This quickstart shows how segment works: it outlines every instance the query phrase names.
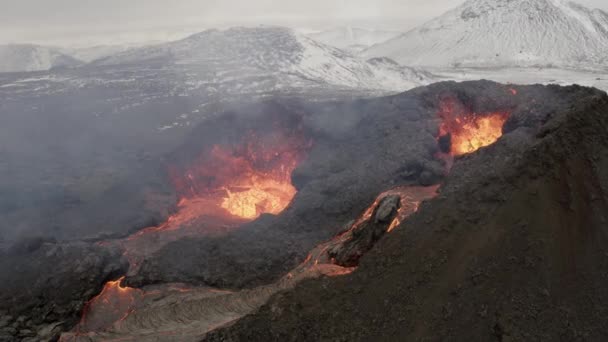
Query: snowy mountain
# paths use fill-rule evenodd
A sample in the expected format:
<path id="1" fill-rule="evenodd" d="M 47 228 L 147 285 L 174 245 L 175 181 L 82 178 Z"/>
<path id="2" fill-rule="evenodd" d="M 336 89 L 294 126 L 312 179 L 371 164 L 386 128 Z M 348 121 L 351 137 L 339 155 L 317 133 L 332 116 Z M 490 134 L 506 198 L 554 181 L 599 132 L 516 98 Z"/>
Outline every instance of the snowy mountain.
<path id="1" fill-rule="evenodd" d="M 240 80 L 240 84 L 246 87 L 266 82 L 271 78 L 275 89 L 302 84 L 328 85 L 362 89 L 404 90 L 425 83 L 427 74 L 412 69 L 402 68 L 395 64 L 371 63 L 354 56 L 342 50 L 323 44 L 290 29 L 278 27 L 258 27 L 256 28 L 233 28 L 225 30 L 208 30 L 179 41 L 134 49 L 94 62 L 98 66 L 124 65 L 148 63 L 160 63 L 164 65 L 187 66 L 208 72 L 210 76 L 204 81 Z"/>
<path id="2" fill-rule="evenodd" d="M 452 66 L 555 66 L 559 67 L 604 66 L 608 63 L 608 14 L 600 10 L 591 10 L 577 4 L 560 0 L 469 0 L 462 5 L 423 25 L 387 42 L 376 45 L 363 52 L 363 56 L 370 57 L 387 56 L 404 65 L 445 67 Z"/>
<path id="3" fill-rule="evenodd" d="M 0 72 L 12 72 L 48 70 L 57 67 L 67 67 L 79 65 L 80 61 L 70 56 L 65 54 L 58 49 L 35 45 L 22 44 L 14 44 L 10 45 L 0 45 Z"/>
<path id="4" fill-rule="evenodd" d="M 342 49 L 351 52 L 359 52 L 376 44 L 382 43 L 396 37 L 402 33 L 394 31 L 375 30 L 345 26 L 308 35 L 313 39 L 322 43 Z"/>
<path id="5" fill-rule="evenodd" d="M 140 45 L 136 46 L 127 44 L 121 45 L 99 45 L 88 47 L 81 48 L 77 48 L 61 49 L 65 54 L 87 63 L 99 59 L 114 55 L 128 50 L 132 48 L 139 47 Z"/>

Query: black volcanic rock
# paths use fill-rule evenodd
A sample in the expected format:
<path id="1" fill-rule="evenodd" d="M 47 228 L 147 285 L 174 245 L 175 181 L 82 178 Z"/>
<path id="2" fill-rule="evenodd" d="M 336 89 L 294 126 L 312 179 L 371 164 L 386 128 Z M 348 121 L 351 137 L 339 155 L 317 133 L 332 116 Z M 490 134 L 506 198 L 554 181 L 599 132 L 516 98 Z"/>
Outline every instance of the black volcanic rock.
<path id="1" fill-rule="evenodd" d="M 461 309 L 471 317 L 481 311 L 492 334 L 514 331 L 507 323 L 521 318 L 507 307 L 510 301 L 529 302 L 511 278 L 549 294 L 561 286 L 596 295 L 601 304 L 600 282 L 585 264 L 570 264 L 567 256 L 548 266 L 548 276 L 537 268 L 560 256 L 561 247 L 543 250 L 557 235 L 569 254 L 586 249 L 601 261 L 597 245 L 568 246 L 568 238 L 588 237 L 584 228 L 571 232 L 569 226 L 594 228 L 597 222 L 606 225 L 595 209 L 585 209 L 589 203 L 603 210 L 606 177 L 598 169 L 604 169 L 604 118 L 596 113 L 604 110 L 605 94 L 597 90 L 575 86 L 508 86 L 482 81 L 461 83 L 445 82 L 389 97 L 333 103 L 311 103 L 285 98 L 245 106 L 211 117 L 192 129 L 188 139 L 179 144 L 171 138 L 175 150 L 157 161 L 142 163 L 131 176 L 106 188 L 85 206 L 73 205 L 80 200 L 58 185 L 50 202 L 74 207 L 64 218 L 70 227 L 99 233 L 100 227 L 107 227 L 110 235 L 125 231 L 125 225 L 153 225 L 167 215 L 176 198 L 161 169 L 161 164 L 179 165 L 191 161 L 203 148 L 238 137 L 248 130 L 261 131 L 268 129 L 267 118 L 299 127 L 314 141 L 311 151 L 292 176 L 298 193 L 288 208 L 278 216 L 267 215 L 219 237 L 184 238 L 167 245 L 144 261 L 138 273 L 125 279 L 129 287 L 174 281 L 227 288 L 244 288 L 272 282 L 300 263 L 314 246 L 335 236 L 347 223 L 359 217 L 380 193 L 400 185 L 430 185 L 444 181 L 445 164 L 437 158 L 438 106 L 443 98 L 452 98 L 472 112 L 509 111 L 511 115 L 504 128 L 505 135 L 496 145 L 457 159 L 453 171 L 445 181 L 441 196 L 376 246 L 361 261 L 360 270 L 348 277 L 306 283 L 293 292 L 284 293 L 258 314 L 236 324 L 233 331 L 217 333 L 229 339 L 273 340 L 285 337 L 293 331 L 296 339 L 318 340 L 352 336 L 351 340 L 386 337 L 425 336 L 424 329 L 448 338 L 452 328 L 472 322 L 458 322 L 443 329 L 428 328 L 425 324 L 441 325 L 444 305 L 447 316 L 456 319 L 450 312 Z M 0 337 L 57 331 L 56 323 L 65 322 L 61 329 L 68 329 L 77 321 L 85 302 L 100 291 L 105 281 L 117 278 L 127 272 L 119 251 L 87 243 L 59 243 L 37 238 L 24 241 L 0 255 L 0 322 Z M 581 269 L 595 287 L 580 287 L 576 281 L 560 283 L 561 267 Z M 477 299 L 459 302 L 451 296 L 470 295 L 478 289 L 475 284 L 493 284 Z M 530 264 L 537 279 L 520 276 L 520 269 L 527 271 Z M 580 203 L 572 200 L 593 188 L 589 199 Z M 50 221 L 55 226 L 62 222 L 42 215 L 36 220 Z M 18 208 L 9 195 L 2 205 Z M 272 329 L 267 323 L 268 318 L 278 319 Z M 529 301 L 542 309 L 548 303 Z M 501 320 L 488 318 L 504 311 Z M 470 334 L 481 334 L 487 331 L 471 329 Z M 510 297 L 490 298 L 497 292 Z M 602 242 L 601 232 L 591 240 Z M 524 317 L 542 314 L 540 309 Z M 549 320 L 567 319 L 550 315 Z M 547 225 L 545 213 L 553 220 Z M 469 309 L 468 301 L 478 306 Z M 378 326 L 365 325 L 375 320 Z M 509 89 L 517 88 L 515 97 Z M 347 330 L 354 323 L 358 329 Z M 148 212 L 135 210 L 150 207 Z"/>
<path id="2" fill-rule="evenodd" d="M 28 239 L 13 246 L 7 251 L 0 253 L 0 342 L 6 337 L 10 341 L 16 340 L 19 333 L 21 338 L 33 336 L 40 335 L 50 339 L 64 329 L 68 329 L 78 321 L 86 302 L 101 291 L 104 283 L 125 273 L 127 265 L 122 258 L 120 251 L 84 243 L 59 244 L 50 242 L 45 242 L 41 239 Z"/>
<path id="3" fill-rule="evenodd" d="M 234 110 L 229 116 L 219 116 L 218 120 L 199 126 L 179 153 L 185 159 L 184 150 L 199 151 L 200 147 L 211 144 L 214 136 L 238 135 L 239 130 L 264 126 L 269 117 L 303 118 L 301 124 L 313 141 L 313 146 L 304 162 L 294 171 L 293 179 L 299 191 L 288 208 L 278 216 L 268 216 L 245 225 L 227 236 L 220 237 L 180 240 L 169 244 L 144 261 L 138 274 L 126 278 L 128 285 L 138 287 L 155 283 L 178 282 L 233 288 L 249 287 L 272 282 L 300 263 L 314 246 L 333 237 L 350 221 L 357 218 L 373 201 L 378 194 L 400 185 L 430 185 L 439 183 L 444 175 L 445 165 L 436 157 L 439 147 L 437 142 L 439 119 L 437 113 L 442 99 L 453 99 L 470 112 L 482 113 L 504 111 L 512 113 L 505 126 L 505 132 L 529 130 L 533 132 L 557 114 L 568 109 L 581 98 L 602 94 L 596 90 L 575 86 L 565 88 L 554 86 L 507 86 L 487 81 L 462 83 L 444 82 L 420 88 L 395 96 L 348 102 L 309 104 L 287 100 L 278 100 Z M 512 94 L 512 88 L 517 88 L 517 96 Z M 225 127 L 233 127 L 235 131 L 229 131 Z"/>
<path id="4" fill-rule="evenodd" d="M 374 245 L 386 232 L 389 226 L 395 217 L 400 206 L 400 197 L 397 195 L 389 195 L 382 199 L 372 214 L 369 220 L 366 221 L 352 230 L 352 239 L 344 243 L 329 251 L 329 256 L 335 260 L 335 264 L 345 267 L 356 267 L 361 257 L 371 249 Z"/>
<path id="5" fill-rule="evenodd" d="M 549 87 L 557 94 L 577 93 L 568 105 L 558 105 L 562 100 L 550 101 L 545 109 L 529 107 L 530 119 L 515 109 L 513 119 L 539 123 L 536 127 L 516 126 L 494 145 L 457 159 L 437 198 L 424 204 L 419 211 L 378 244 L 362 260 L 358 270 L 347 276 L 305 282 L 292 291 L 277 295 L 257 313 L 248 316 L 228 327 L 209 334 L 205 341 L 391 341 L 446 340 L 463 341 L 584 340 L 599 341 L 608 338 L 608 240 L 608 97 L 603 93 L 578 87 Z"/>

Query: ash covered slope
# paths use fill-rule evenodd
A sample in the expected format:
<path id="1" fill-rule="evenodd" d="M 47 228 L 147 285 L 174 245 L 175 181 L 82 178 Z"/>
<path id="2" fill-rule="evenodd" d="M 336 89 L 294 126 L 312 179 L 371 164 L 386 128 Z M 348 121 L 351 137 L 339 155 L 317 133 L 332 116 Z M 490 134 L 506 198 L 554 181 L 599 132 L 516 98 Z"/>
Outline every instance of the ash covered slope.
<path id="1" fill-rule="evenodd" d="M 259 78 L 271 76 L 285 78 L 283 87 L 293 86 L 293 83 L 323 84 L 354 88 L 404 90 L 419 85 L 425 81 L 425 75 L 412 69 L 404 69 L 409 73 L 397 72 L 391 68 L 383 68 L 359 59 L 346 52 L 316 41 L 287 28 L 277 27 L 267 27 L 249 28 L 240 27 L 224 30 L 209 30 L 191 36 L 180 41 L 132 50 L 96 61 L 94 65 L 114 65 L 140 63 L 153 60 L 185 65 L 197 65 L 211 69 L 218 78 L 228 75 L 244 81 L 246 76 Z"/>
<path id="2" fill-rule="evenodd" d="M 63 67 L 76 66 L 82 63 L 76 59 L 64 53 L 57 49 L 37 45 L 17 44 L 12 45 L 0 45 L 0 73 L 4 72 L 41 71 L 57 67 Z"/>
<path id="3" fill-rule="evenodd" d="M 348 276 L 304 283 L 293 291 L 280 294 L 258 312 L 229 327 L 208 335 L 207 341 L 322 340 L 374 341 L 381 340 L 604 340 L 607 336 L 608 272 L 607 247 L 608 178 L 605 171 L 608 167 L 608 98 L 600 92 L 584 96 L 568 110 L 549 113 L 540 129 L 520 128 L 510 132 L 494 145 L 457 161 L 438 198 L 423 205 L 419 212 L 376 246 L 362 261 L 359 270 Z M 515 121 L 525 118 L 514 113 Z"/>
<path id="4" fill-rule="evenodd" d="M 387 56 L 405 65 L 424 66 L 521 66 L 542 65 L 573 66 L 606 65 L 608 50 L 608 14 L 600 10 L 591 10 L 579 5 L 560 0 L 470 0 L 457 8 L 401 36 L 387 42 L 371 47 L 362 54 L 367 57 Z"/>

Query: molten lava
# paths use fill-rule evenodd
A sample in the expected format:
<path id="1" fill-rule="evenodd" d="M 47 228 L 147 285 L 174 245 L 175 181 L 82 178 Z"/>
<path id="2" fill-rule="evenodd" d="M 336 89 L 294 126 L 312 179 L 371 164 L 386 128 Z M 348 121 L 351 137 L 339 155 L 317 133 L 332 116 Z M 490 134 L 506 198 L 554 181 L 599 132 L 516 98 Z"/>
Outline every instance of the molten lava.
<path id="1" fill-rule="evenodd" d="M 169 171 L 176 190 L 180 197 L 176 212 L 160 225 L 144 229 L 124 239 L 104 241 L 99 245 L 118 246 L 124 250 L 124 255 L 129 261 L 128 275 L 135 274 L 147 256 L 157 251 L 169 242 L 188 236 L 214 235 L 254 219 L 265 213 L 279 214 L 289 205 L 297 191 L 291 183 L 291 174 L 311 147 L 311 141 L 304 138 L 300 131 L 276 131 L 260 137 L 253 133 L 246 135 L 243 140 L 234 144 L 215 145 L 203 152 L 195 162 L 184 168 L 173 167 Z M 157 295 L 162 296 L 172 292 L 189 292 L 189 288 L 166 286 L 157 291 L 144 290 L 121 286 L 122 279 L 107 282 L 100 294 L 89 301 L 84 309 L 82 319 L 74 331 L 76 335 L 103 330 L 122 322 L 140 306 L 144 298 Z"/>
<path id="2" fill-rule="evenodd" d="M 398 187 L 383 194 L 386 195 L 394 194 L 399 195 L 401 199 L 401 205 L 398 210 L 397 215 L 388 228 L 386 232 L 391 232 L 400 225 L 403 221 L 414 213 L 417 212 L 422 201 L 434 198 L 437 194 L 440 185 L 433 185 L 435 186 L 421 187 L 416 186 L 408 187 Z"/>
<path id="3" fill-rule="evenodd" d="M 216 201 L 217 205 L 231 215 L 243 219 L 252 220 L 265 213 L 278 214 L 287 207 L 297 192 L 291 183 L 291 175 L 311 145 L 299 135 L 289 137 L 278 133 L 262 139 L 253 134 L 249 135 L 244 143 L 232 146 L 216 145 L 209 152 L 200 157 L 196 164 L 189 167 L 182 176 L 177 172 L 173 171 L 173 179 L 179 193 L 186 199 L 199 198 L 212 199 Z"/>
<path id="4" fill-rule="evenodd" d="M 339 276 L 352 273 L 357 267 L 347 267 L 339 266 L 330 255 L 332 251 L 351 240 L 357 235 L 356 230 L 367 221 L 373 220 L 373 214 L 382 200 L 387 196 L 396 195 L 400 197 L 400 206 L 395 217 L 388 227 L 386 232 L 392 231 L 400 224 L 417 211 L 422 202 L 436 197 L 439 185 L 425 187 L 419 186 L 401 186 L 387 191 L 380 194 L 375 200 L 347 230 L 339 234 L 332 239 L 316 246 L 302 263 L 290 272 L 288 276 L 293 277 L 303 273 L 308 272 L 312 269 L 322 269 L 324 274 L 328 276 Z"/>
<path id="5" fill-rule="evenodd" d="M 115 323 L 126 318 L 134 308 L 135 303 L 143 297 L 143 293 L 141 290 L 122 286 L 121 283 L 124 277 L 114 281 L 110 281 L 106 283 L 101 293 L 89 301 L 85 306 L 82 318 L 75 331 L 97 331 L 106 329 Z"/>
<path id="6" fill-rule="evenodd" d="M 462 155 L 474 152 L 483 147 L 488 146 L 496 142 L 503 134 L 502 129 L 509 116 L 508 112 L 475 113 L 466 110 L 456 104 L 455 100 L 445 100 L 441 102 L 439 115 L 442 120 L 439 130 L 440 138 L 449 137 L 450 143 L 450 154 L 456 156 Z"/>

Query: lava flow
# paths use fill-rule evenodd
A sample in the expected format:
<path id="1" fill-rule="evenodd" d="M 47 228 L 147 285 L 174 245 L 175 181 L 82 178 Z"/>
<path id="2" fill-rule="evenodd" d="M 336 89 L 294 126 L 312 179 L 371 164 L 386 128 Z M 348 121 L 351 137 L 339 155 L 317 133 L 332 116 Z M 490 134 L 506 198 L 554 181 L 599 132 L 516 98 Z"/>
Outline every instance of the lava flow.
<path id="1" fill-rule="evenodd" d="M 355 270 L 361 257 L 385 234 L 394 230 L 408 217 L 417 211 L 421 202 L 436 196 L 439 185 L 429 187 L 409 186 L 398 187 L 380 194 L 367 210 L 347 229 L 329 241 L 314 248 L 303 262 L 275 284 L 237 292 L 218 293 L 208 289 L 189 289 L 179 285 L 164 284 L 154 289 L 133 289 L 121 285 L 122 279 L 108 282 L 101 293 L 87 304 L 81 322 L 70 337 L 89 336 L 100 330 L 120 334 L 123 329 L 143 325 L 148 329 L 160 329 L 155 321 L 147 321 L 147 317 L 157 315 L 162 323 L 178 311 L 164 312 L 153 304 L 160 300 L 187 301 L 179 320 L 188 323 L 194 313 L 207 318 L 195 320 L 200 325 L 196 333 L 203 333 L 241 317 L 264 304 L 273 293 L 295 286 L 299 280 L 320 275 L 338 276 L 348 274 Z M 310 143 L 298 135 L 272 134 L 261 139 L 251 132 L 239 145 L 216 144 L 189 165 L 171 169 L 170 174 L 177 192 L 181 197 L 177 212 L 161 225 L 143 230 L 126 239 L 112 242 L 123 248 L 130 261 L 130 272 L 134 272 L 143 259 L 169 241 L 186 236 L 184 227 L 203 227 L 208 235 L 210 226 L 218 227 L 226 224 L 236 226 L 256 218 L 265 213 L 278 214 L 288 206 L 297 192 L 291 182 L 291 175 L 310 147 Z M 509 112 L 476 113 L 465 110 L 453 100 L 441 102 L 439 116 L 441 120 L 438 141 L 447 158 L 467 154 L 494 143 L 502 136 L 502 129 L 509 116 Z"/>
<path id="2" fill-rule="evenodd" d="M 439 116 L 442 120 L 439 130 L 439 140 L 449 144 L 450 148 L 449 151 L 451 155 L 456 156 L 462 155 L 474 152 L 483 147 L 488 146 L 496 142 L 503 134 L 502 129 L 509 116 L 508 112 L 477 113 L 465 110 L 452 99 L 446 99 L 441 102 L 440 107 Z"/>
<path id="3" fill-rule="evenodd" d="M 85 331 L 98 331 L 107 328 L 113 324 L 125 318 L 133 309 L 135 303 L 143 297 L 143 291 L 136 289 L 123 286 L 121 284 L 123 277 L 115 281 L 110 281 L 105 284 L 102 292 L 86 304 L 81 321 L 77 327 L 76 331 L 82 330 Z"/>
<path id="4" fill-rule="evenodd" d="M 334 253 L 355 240 L 359 234 L 356 231 L 360 229 L 364 224 L 375 221 L 374 215 L 384 199 L 390 196 L 399 196 L 399 205 L 391 221 L 385 225 L 383 231 L 387 233 L 393 230 L 407 218 L 417 211 L 421 202 L 433 198 L 437 195 L 438 185 L 428 187 L 414 186 L 405 186 L 397 187 L 382 193 L 375 200 L 348 229 L 338 235 L 331 240 L 319 245 L 313 249 L 303 263 L 290 272 L 289 276 L 295 277 L 301 274 L 319 269 L 323 271 L 324 274 L 332 276 L 339 276 L 348 274 L 354 271 L 357 267 L 343 266 L 339 265 L 332 255 Z M 360 251 L 360 255 L 367 251 Z"/>
<path id="5" fill-rule="evenodd" d="M 291 183 L 291 175 L 312 144 L 300 134 L 289 135 L 279 132 L 259 137 L 251 132 L 242 142 L 232 145 L 215 145 L 203 153 L 195 162 L 183 169 L 171 168 L 170 175 L 177 192 L 181 197 L 176 212 L 161 225 L 144 229 L 122 240 L 105 241 L 99 244 L 123 248 L 125 257 L 130 261 L 128 275 L 134 275 L 145 258 L 169 242 L 188 236 L 201 236 L 218 234 L 252 220 L 265 213 L 279 214 L 288 206 L 297 191 Z M 152 291 L 130 288 L 122 285 L 123 278 L 106 283 L 101 293 L 87 303 L 81 321 L 75 329 L 76 336 L 82 333 L 104 330 L 124 320 L 135 311 L 145 297 L 172 294 L 177 285 L 168 285 Z M 187 288 L 179 287 L 179 292 L 187 291 Z"/>

